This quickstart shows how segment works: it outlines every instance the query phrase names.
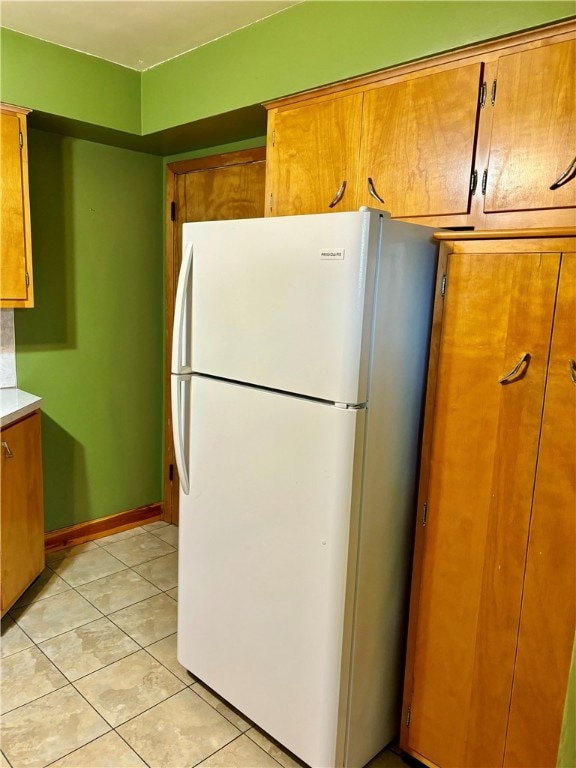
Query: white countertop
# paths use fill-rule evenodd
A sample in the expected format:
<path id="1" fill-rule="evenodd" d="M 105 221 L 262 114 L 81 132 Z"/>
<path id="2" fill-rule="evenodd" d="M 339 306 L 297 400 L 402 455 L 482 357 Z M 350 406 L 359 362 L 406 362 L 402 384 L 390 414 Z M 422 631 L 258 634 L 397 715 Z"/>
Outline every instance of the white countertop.
<path id="1" fill-rule="evenodd" d="M 16 388 L 2 388 L 0 391 L 0 426 L 4 427 L 29 414 L 40 408 L 42 403 L 42 398 L 36 396 Z"/>

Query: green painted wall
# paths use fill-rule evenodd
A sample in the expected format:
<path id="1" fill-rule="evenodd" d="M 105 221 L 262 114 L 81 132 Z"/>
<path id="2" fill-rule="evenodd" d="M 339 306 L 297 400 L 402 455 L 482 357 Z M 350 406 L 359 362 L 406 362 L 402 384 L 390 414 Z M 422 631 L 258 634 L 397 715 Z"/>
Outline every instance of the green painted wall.
<path id="1" fill-rule="evenodd" d="M 576 765 L 576 637 L 574 642 L 571 667 L 566 696 L 563 723 L 557 761 L 557 768 L 574 768 Z"/>
<path id="2" fill-rule="evenodd" d="M 162 500 L 163 353 L 162 160 L 153 156 L 33 130 L 29 138 L 30 184 L 36 308 L 15 311 L 18 387 L 43 397 L 43 450 L 46 530 L 51 530 Z"/>
<path id="3" fill-rule="evenodd" d="M 519 2 L 342 2 L 321 2 L 317 0 L 299 5 L 144 72 L 142 78 L 142 133 L 158 131 L 314 87 L 523 29 L 548 23 L 575 14 L 576 6 L 573 1 Z"/>
<path id="4" fill-rule="evenodd" d="M 140 73 L 104 60 L 55 45 L 2 28 L 0 32 L 0 97 L 2 101 L 36 110 L 139 135 L 141 127 Z"/>
<path id="5" fill-rule="evenodd" d="M 186 131 L 164 153 L 160 135 L 156 145 L 142 141 L 139 149 L 167 154 L 210 146 L 262 134 L 260 124 L 249 134 L 255 115 L 244 111 L 264 101 L 505 34 L 567 18 L 576 14 L 575 0 L 447 1 L 415 1 L 411 2 L 347 0 L 310 0 L 142 73 L 5 29 L 0 30 L 0 98 L 51 116 L 65 117 L 75 124 L 69 134 L 126 147 L 133 138 L 193 124 L 188 146 Z M 109 130 L 110 136 L 86 134 L 86 124 Z M 210 142 L 209 131 L 214 130 L 215 140 Z"/>

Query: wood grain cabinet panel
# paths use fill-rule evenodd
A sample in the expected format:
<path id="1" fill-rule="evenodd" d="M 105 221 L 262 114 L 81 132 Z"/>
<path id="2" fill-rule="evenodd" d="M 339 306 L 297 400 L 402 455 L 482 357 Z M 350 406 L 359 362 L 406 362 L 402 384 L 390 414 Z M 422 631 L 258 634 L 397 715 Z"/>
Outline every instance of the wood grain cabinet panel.
<path id="1" fill-rule="evenodd" d="M 2 277 L 0 287 L 0 308 L 26 307 L 33 307 L 33 296 L 31 254 L 30 211 L 28 187 L 27 139 L 26 120 L 27 111 L 0 105 L 1 143 L 0 161 L 1 165 L 1 246 L 0 265 Z"/>
<path id="2" fill-rule="evenodd" d="M 563 42 L 505 56 L 499 59 L 495 87 L 495 100 L 484 209 L 488 213 L 576 207 L 576 40 Z M 557 189 L 549 189 L 566 171 L 564 182 Z"/>
<path id="3" fill-rule="evenodd" d="M 182 174 L 186 187 L 184 198 L 186 207 L 184 221 L 240 219 L 263 216 L 263 208 L 265 177 L 265 163 L 261 163 L 249 163 Z"/>
<path id="4" fill-rule="evenodd" d="M 267 216 L 357 209 L 364 205 L 389 211 L 392 216 L 442 228 L 495 229 L 572 226 L 575 220 L 576 194 L 576 45 L 573 21 L 549 30 L 537 30 L 399 67 L 270 103 L 268 121 Z"/>
<path id="5" fill-rule="evenodd" d="M 576 426 L 575 341 L 575 229 L 561 235 L 510 239 L 484 231 L 466 236 L 443 235 L 441 264 L 447 264 L 444 296 L 436 297 L 442 320 L 432 344 L 419 506 L 425 513 L 419 515 L 414 566 L 401 747 L 432 766 L 482 768 L 499 766 L 553 768 L 556 760 L 575 626 L 575 524 Z"/>
<path id="6" fill-rule="evenodd" d="M 538 461 L 518 646 L 511 703 L 505 765 L 509 768 L 540 768 L 555 763 L 561 729 L 576 617 L 576 410 L 576 253 L 563 255 L 552 341 Z"/>
<path id="7" fill-rule="evenodd" d="M 5 613 L 44 568 L 44 523 L 41 452 L 40 411 L 36 412 L 16 423 L 3 429 L 1 435 L 1 497 L 0 520 L 0 588 L 1 616 Z"/>
<path id="8" fill-rule="evenodd" d="M 362 141 L 359 177 L 360 181 L 358 205 L 367 205 L 389 211 L 393 217 L 441 216 L 468 213 L 482 66 L 475 64 L 415 78 L 367 91 L 364 96 Z M 374 196 L 374 192 L 384 200 L 380 204 Z"/>
<path id="9" fill-rule="evenodd" d="M 269 125 L 267 154 L 267 179 L 267 215 L 285 215 L 357 210 L 357 187 L 362 101 L 361 93 L 275 111 Z"/>

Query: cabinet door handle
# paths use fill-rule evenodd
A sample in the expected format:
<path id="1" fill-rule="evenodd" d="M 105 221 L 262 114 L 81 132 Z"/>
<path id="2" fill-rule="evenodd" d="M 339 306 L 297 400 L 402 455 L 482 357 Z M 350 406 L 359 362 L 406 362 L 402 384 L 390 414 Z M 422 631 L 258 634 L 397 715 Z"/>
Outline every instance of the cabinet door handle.
<path id="1" fill-rule="evenodd" d="M 14 458 L 14 455 L 7 441 L 2 441 L 1 444 L 4 454 L 7 458 Z"/>
<path id="2" fill-rule="evenodd" d="M 573 358 L 568 361 L 571 379 L 574 384 L 576 384 L 576 362 Z"/>
<path id="3" fill-rule="evenodd" d="M 373 181 L 371 177 L 368 177 L 367 181 L 368 185 L 368 191 L 371 196 L 375 199 L 382 204 L 385 204 L 385 202 L 378 194 L 375 189 Z"/>
<path id="4" fill-rule="evenodd" d="M 514 380 L 517 376 L 521 368 L 524 363 L 528 366 L 530 359 L 530 353 L 523 353 L 521 357 L 517 363 L 511 371 L 507 374 L 503 376 L 499 379 L 499 383 L 503 384 L 507 384 Z"/>
<path id="5" fill-rule="evenodd" d="M 330 209 L 331 208 L 335 207 L 342 198 L 344 194 L 346 187 L 348 181 L 344 180 L 341 185 L 333 199 L 329 204 Z"/>
<path id="6" fill-rule="evenodd" d="M 554 190 L 558 188 L 569 181 L 576 173 L 576 156 L 566 169 L 550 187 L 549 190 Z"/>

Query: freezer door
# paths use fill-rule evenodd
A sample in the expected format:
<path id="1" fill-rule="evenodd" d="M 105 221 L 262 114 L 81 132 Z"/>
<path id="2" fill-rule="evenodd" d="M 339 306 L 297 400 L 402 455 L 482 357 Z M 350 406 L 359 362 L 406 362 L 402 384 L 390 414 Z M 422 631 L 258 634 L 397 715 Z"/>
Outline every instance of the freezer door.
<path id="1" fill-rule="evenodd" d="M 366 401 L 368 360 L 375 273 L 381 225 L 381 214 L 364 210 L 358 212 L 184 224 L 184 246 L 193 248 L 193 268 L 192 367 L 193 371 L 337 402 L 358 403 Z"/>
<path id="2" fill-rule="evenodd" d="M 185 667 L 311 766 L 334 766 L 343 653 L 349 536 L 355 524 L 355 453 L 362 444 L 364 411 L 344 410 L 327 404 L 192 376 L 192 418 L 194 425 L 190 456 L 190 495 L 181 497 L 180 515 L 178 659 Z"/>

